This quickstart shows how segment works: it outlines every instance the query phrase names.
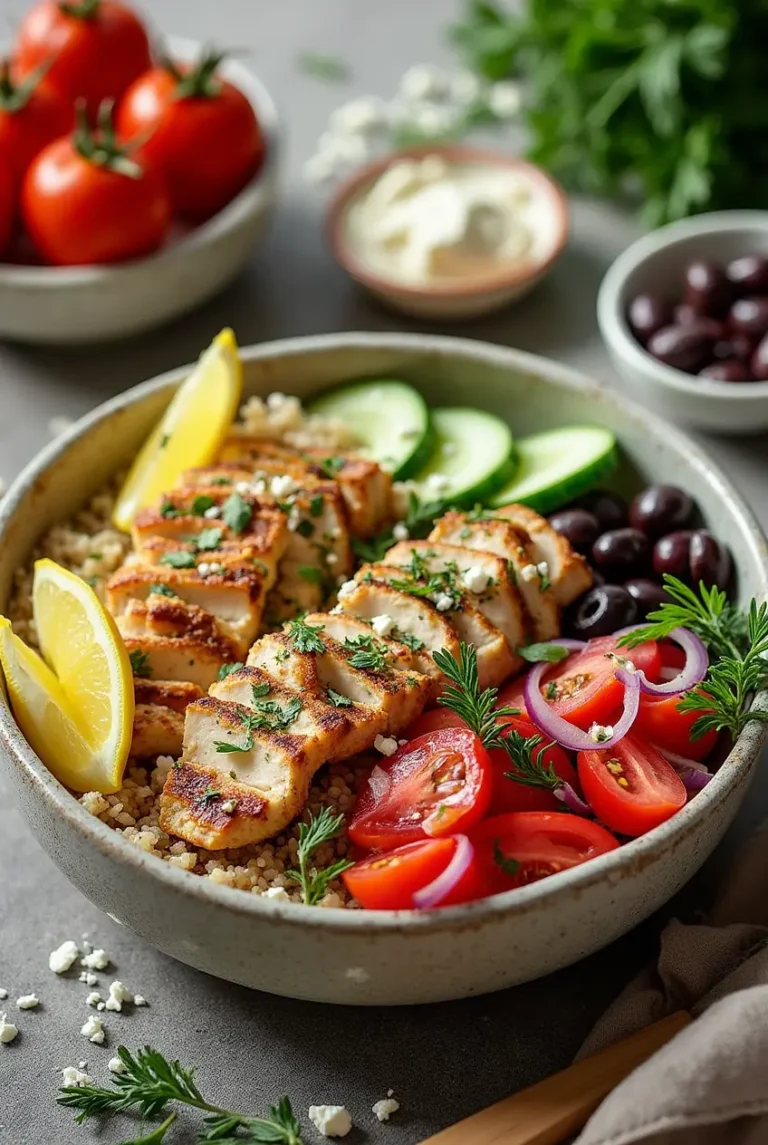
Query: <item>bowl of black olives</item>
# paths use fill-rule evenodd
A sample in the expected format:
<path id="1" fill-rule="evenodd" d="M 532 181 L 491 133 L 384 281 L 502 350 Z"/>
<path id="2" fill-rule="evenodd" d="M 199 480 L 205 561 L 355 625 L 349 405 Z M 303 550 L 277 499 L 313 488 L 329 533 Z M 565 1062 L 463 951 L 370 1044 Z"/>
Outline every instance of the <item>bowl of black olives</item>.
<path id="1" fill-rule="evenodd" d="M 613 264 L 602 282 L 598 298 L 598 318 L 604 342 L 618 371 L 642 402 L 675 420 L 718 433 L 755 433 L 768 429 L 768 211 L 726 211 L 702 215 L 663 227 L 632 244 Z"/>

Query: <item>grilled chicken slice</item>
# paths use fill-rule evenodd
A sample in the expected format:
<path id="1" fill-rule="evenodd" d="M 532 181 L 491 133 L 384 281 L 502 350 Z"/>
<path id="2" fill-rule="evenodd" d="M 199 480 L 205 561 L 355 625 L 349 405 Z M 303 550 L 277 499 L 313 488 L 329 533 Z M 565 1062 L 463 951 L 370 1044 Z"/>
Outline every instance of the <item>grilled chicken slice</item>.
<path id="1" fill-rule="evenodd" d="M 592 574 L 585 559 L 572 549 L 568 541 L 551 527 L 545 518 L 524 505 L 510 504 L 495 510 L 498 515 L 510 520 L 527 534 L 536 564 L 545 562 L 553 596 L 560 606 L 566 606 L 589 588 L 592 583 Z"/>
<path id="2" fill-rule="evenodd" d="M 303 618 L 307 624 L 323 627 L 326 634 L 340 643 L 354 642 L 372 635 L 371 624 L 350 614 L 334 610 L 330 613 L 309 613 Z M 414 652 L 411 647 L 388 635 L 384 637 L 377 635 L 376 639 L 390 652 L 392 666 L 401 670 L 420 670 L 414 662 Z"/>
<path id="3" fill-rule="evenodd" d="M 553 593 L 537 571 L 535 576 L 531 576 L 531 569 L 536 570 L 536 554 L 526 533 L 510 521 L 491 516 L 479 520 L 467 514 L 449 511 L 438 520 L 428 540 L 463 546 L 474 551 L 491 553 L 508 561 L 514 571 L 516 582 L 530 619 L 532 633 L 536 641 L 548 641 L 560 632 L 560 610 Z"/>
<path id="4" fill-rule="evenodd" d="M 183 681 L 158 681 L 136 678 L 134 682 L 135 697 L 136 701 L 131 755 L 138 759 L 148 759 L 163 755 L 178 757 L 182 751 L 184 727 L 184 714 L 187 707 L 192 701 L 202 698 L 203 692 L 199 686 Z"/>
<path id="5" fill-rule="evenodd" d="M 414 647 L 413 667 L 431 679 L 430 699 L 435 699 L 442 692 L 443 678 L 432 657 L 434 650 L 445 649 L 457 657 L 459 650 L 459 640 L 448 618 L 437 610 L 431 602 L 391 588 L 387 582 L 388 575 L 398 575 L 398 571 L 376 565 L 366 567 L 356 575 L 357 588 L 340 593 L 338 607 L 344 613 L 369 621 L 378 616 L 388 616 L 394 623 L 393 634 L 396 639 L 406 637 Z"/>
<path id="6" fill-rule="evenodd" d="M 117 622 L 128 652 L 139 654 L 145 675 L 150 679 L 165 681 L 188 681 L 205 690 L 213 683 L 222 665 L 238 661 L 239 648 L 221 632 L 214 617 L 198 607 L 173 599 L 153 594 L 144 601 L 133 600 Z"/>
<path id="7" fill-rule="evenodd" d="M 436 585 L 435 598 L 439 605 L 441 596 L 464 595 L 504 636 L 512 653 L 516 655 L 516 648 L 526 642 L 528 631 L 526 614 L 520 594 L 509 578 L 506 561 L 498 557 L 452 545 L 424 540 L 399 542 L 385 554 L 384 564 L 405 569 L 405 579 L 416 586 L 437 574 L 442 582 Z M 479 567 L 488 579 L 483 591 L 476 593 L 467 588 L 465 575 Z"/>

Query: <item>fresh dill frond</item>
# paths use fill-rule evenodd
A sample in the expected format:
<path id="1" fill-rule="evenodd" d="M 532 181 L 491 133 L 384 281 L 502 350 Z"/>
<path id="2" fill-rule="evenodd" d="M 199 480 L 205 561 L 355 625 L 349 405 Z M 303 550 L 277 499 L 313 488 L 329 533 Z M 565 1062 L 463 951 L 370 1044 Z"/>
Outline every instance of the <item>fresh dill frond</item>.
<path id="1" fill-rule="evenodd" d="M 296 618 L 290 622 L 288 629 L 288 635 L 290 643 L 295 650 L 302 653 L 312 652 L 321 653 L 325 651 L 325 645 L 319 633 L 323 631 L 323 625 L 313 626 L 300 619 Z"/>
<path id="2" fill-rule="evenodd" d="M 544 745 L 542 737 L 536 734 L 526 738 L 514 729 L 503 738 L 501 746 L 508 756 L 512 766 L 512 770 L 504 772 L 505 778 L 524 785 L 554 791 L 562 785 L 562 780 L 555 772 L 552 764 L 545 765 L 544 757 L 547 750 L 553 745 L 554 741 Z"/>
<path id="3" fill-rule="evenodd" d="M 304 902 L 308 905 L 316 905 L 325 895 L 329 884 L 354 863 L 347 860 L 340 860 L 320 870 L 311 867 L 311 861 L 317 850 L 323 845 L 336 837 L 343 826 L 344 818 L 342 814 L 334 814 L 328 807 L 324 807 L 317 816 L 311 815 L 309 821 L 300 823 L 298 829 L 298 846 L 297 850 L 298 868 L 286 872 L 287 877 L 300 885 Z"/>
<path id="4" fill-rule="evenodd" d="M 497 722 L 500 716 L 519 715 L 519 710 L 511 707 L 497 708 L 498 688 L 480 690 L 476 648 L 461 641 L 458 660 L 449 652 L 443 649 L 433 652 L 433 660 L 442 673 L 451 681 L 437 702 L 456 713 L 479 738 L 487 749 L 503 746 L 503 729 Z"/>
<path id="5" fill-rule="evenodd" d="M 743 611 L 727 600 L 726 593 L 715 586 L 708 587 L 700 581 L 697 593 L 671 574 L 663 574 L 663 585 L 671 600 L 665 602 L 648 616 L 649 623 L 621 637 L 618 642 L 622 646 L 632 647 L 649 640 L 659 641 L 668 637 L 677 627 L 684 627 L 694 632 L 716 656 L 741 658 L 747 645 L 747 619 Z"/>

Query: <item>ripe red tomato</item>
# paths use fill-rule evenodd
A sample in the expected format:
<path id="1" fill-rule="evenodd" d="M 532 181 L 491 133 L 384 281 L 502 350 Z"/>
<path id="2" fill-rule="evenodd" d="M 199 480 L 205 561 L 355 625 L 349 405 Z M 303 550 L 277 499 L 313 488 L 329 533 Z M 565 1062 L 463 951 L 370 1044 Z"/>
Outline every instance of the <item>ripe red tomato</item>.
<path id="1" fill-rule="evenodd" d="M 579 752 L 577 760 L 578 772 L 584 795 L 597 817 L 611 829 L 624 835 L 639 836 L 667 820 L 687 802 L 686 790 L 680 778 L 655 747 L 629 734 L 608 750 Z"/>
<path id="2" fill-rule="evenodd" d="M 498 698 L 496 707 L 510 707 L 518 710 L 521 716 L 526 717 L 527 715 L 524 694 L 525 675 L 521 675 L 511 681 L 501 692 Z"/>
<path id="3" fill-rule="evenodd" d="M 413 909 L 413 894 L 426 887 L 442 874 L 456 853 L 457 841 L 454 836 L 412 842 L 382 855 L 370 856 L 343 873 L 342 877 L 349 892 L 367 909 Z M 489 893 L 481 881 L 477 866 L 473 861 L 456 885 L 439 905 L 446 906 L 475 900 Z"/>
<path id="4" fill-rule="evenodd" d="M 465 832 L 482 818 L 489 806 L 492 789 L 492 769 L 488 754 L 477 737 L 467 728 L 449 728 L 431 733 L 409 742 L 391 757 L 382 760 L 380 767 L 389 781 L 388 785 L 369 784 L 361 794 L 348 829 L 349 838 L 355 843 L 369 849 L 386 850 L 430 836 L 440 836 Z"/>
<path id="5" fill-rule="evenodd" d="M 660 666 L 659 646 L 651 640 L 631 649 L 618 646 L 615 638 L 610 636 L 591 640 L 583 650 L 554 666 L 545 674 L 541 686 L 542 695 L 549 701 L 554 714 L 585 730 L 589 729 L 594 722 L 605 724 L 610 714 L 621 706 L 625 685 L 614 675 L 617 667 L 616 657 L 626 658 L 645 672 L 649 679 L 655 680 Z M 507 703 L 507 692 L 499 700 Z"/>
<path id="6" fill-rule="evenodd" d="M 109 153 L 109 143 L 100 136 L 83 136 L 82 129 L 78 135 L 57 140 L 44 149 L 30 167 L 22 185 L 21 205 L 23 221 L 35 245 L 48 262 L 58 265 L 81 265 L 118 262 L 143 256 L 158 248 L 166 235 L 171 219 L 169 197 L 161 175 L 130 160 L 115 147 Z M 105 161 L 98 160 L 106 152 L 111 156 Z M 97 158 L 88 152 L 95 150 Z"/>
<path id="7" fill-rule="evenodd" d="M 633 733 L 659 748 L 700 762 L 713 750 L 718 738 L 717 731 L 710 731 L 695 741 L 691 739 L 691 728 L 702 713 L 697 711 L 691 712 L 681 712 L 678 706 L 683 699 L 682 695 L 659 698 L 643 694 L 640 699 L 640 708 L 632 729 Z"/>
<path id="8" fill-rule="evenodd" d="M 0 156 L 3 162 L 8 164 L 16 181 L 20 182 L 31 162 L 48 143 L 66 134 L 72 127 L 74 118 L 72 109 L 45 82 L 34 80 L 19 84 L 13 83 L 6 63 L 0 73 Z"/>
<path id="9" fill-rule="evenodd" d="M 466 728 L 466 725 L 459 715 L 445 707 L 436 707 L 425 712 L 417 718 L 407 731 L 408 739 L 414 739 L 429 733 L 447 728 Z"/>
<path id="10" fill-rule="evenodd" d="M 168 180 L 174 211 L 178 216 L 193 222 L 201 222 L 218 212 L 238 194 L 252 178 L 264 158 L 264 140 L 254 110 L 245 95 L 228 81 L 216 77 L 215 72 L 221 56 L 207 56 L 193 70 L 159 66 L 141 76 L 126 93 L 118 110 L 118 133 L 123 140 L 145 139 L 136 153 L 162 170 Z"/>
<path id="11" fill-rule="evenodd" d="M 116 0 L 71 0 L 67 5 L 51 0 L 41 0 L 26 15 L 19 28 L 14 55 L 14 72 L 21 79 L 47 65 L 46 81 L 71 107 L 78 98 L 84 99 L 88 113 L 94 117 L 103 100 L 117 100 L 133 81 L 151 66 L 149 39 L 142 22 L 130 8 Z"/>
<path id="12" fill-rule="evenodd" d="M 549 789 L 526 784 L 507 778 L 506 773 L 515 770 L 507 753 L 500 747 L 489 752 L 493 769 L 493 790 L 490 811 L 491 815 L 520 811 L 557 811 L 562 809 L 562 804 Z M 538 735 L 541 740 L 540 745 L 534 749 L 532 755 L 535 762 L 547 769 L 552 768 L 557 776 L 578 790 L 578 779 L 575 768 L 565 750 L 556 744 L 547 747 L 547 740 L 530 721 L 522 717 L 512 717 L 505 721 L 505 734 L 515 731 L 526 739 Z"/>
<path id="13" fill-rule="evenodd" d="M 15 203 L 14 182 L 9 167 L 4 162 L 0 162 L 0 257 L 4 255 L 10 244 L 15 216 Z"/>
<path id="14" fill-rule="evenodd" d="M 618 842 L 604 827 L 576 815 L 560 812 L 516 812 L 491 817 L 485 820 L 470 834 L 481 879 L 493 894 L 530 883 L 575 866 L 618 847 Z"/>

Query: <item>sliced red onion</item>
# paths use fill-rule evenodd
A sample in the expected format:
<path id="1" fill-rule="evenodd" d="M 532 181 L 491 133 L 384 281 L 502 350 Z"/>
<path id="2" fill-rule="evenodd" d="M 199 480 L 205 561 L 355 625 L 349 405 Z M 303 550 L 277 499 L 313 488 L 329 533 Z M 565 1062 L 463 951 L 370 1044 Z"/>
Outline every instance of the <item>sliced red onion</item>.
<path id="1" fill-rule="evenodd" d="M 698 761 L 670 752 L 663 748 L 656 748 L 660 753 L 673 767 L 683 769 L 692 769 L 710 775 L 709 768 L 704 764 Z"/>
<path id="2" fill-rule="evenodd" d="M 699 762 L 665 750 L 659 749 L 663 756 L 673 767 L 686 788 L 691 793 L 695 793 L 703 788 L 713 777 L 706 766 Z"/>
<path id="3" fill-rule="evenodd" d="M 589 805 L 581 798 L 570 784 L 564 781 L 552 792 L 569 810 L 581 815 L 591 815 L 592 811 Z"/>
<path id="4" fill-rule="evenodd" d="M 529 717 L 547 737 L 553 739 L 562 746 L 574 751 L 589 750 L 605 750 L 610 748 L 625 736 L 633 724 L 639 709 L 640 685 L 638 675 L 618 668 L 616 675 L 625 685 L 623 714 L 613 727 L 612 734 L 604 740 L 596 740 L 590 732 L 585 732 L 554 713 L 539 688 L 543 676 L 550 665 L 546 663 L 535 664 L 527 676 L 524 685 L 524 697 Z"/>
<path id="5" fill-rule="evenodd" d="M 450 861 L 441 874 L 430 883 L 413 894 L 413 904 L 415 908 L 425 910 L 434 908 L 439 906 L 456 886 L 467 870 L 474 857 L 474 848 L 466 835 L 455 835 L 456 848 Z"/>
<path id="6" fill-rule="evenodd" d="M 688 629 L 681 627 L 672 631 L 668 637 L 680 646 L 686 654 L 686 659 L 682 668 L 662 683 L 658 684 L 648 681 L 642 669 L 634 669 L 640 681 L 640 690 L 646 694 L 657 696 L 670 696 L 689 691 L 705 678 L 709 664 L 708 651 L 700 638 Z M 629 632 L 636 631 L 648 626 L 637 625 L 617 631 L 614 636 L 619 637 Z M 632 667 L 627 667 L 628 672 L 634 671 Z M 621 656 L 621 650 L 616 655 Z"/>
<path id="7" fill-rule="evenodd" d="M 368 781 L 375 803 L 378 804 L 382 798 L 388 793 L 391 786 L 391 778 L 377 763 L 369 774 Z"/>

